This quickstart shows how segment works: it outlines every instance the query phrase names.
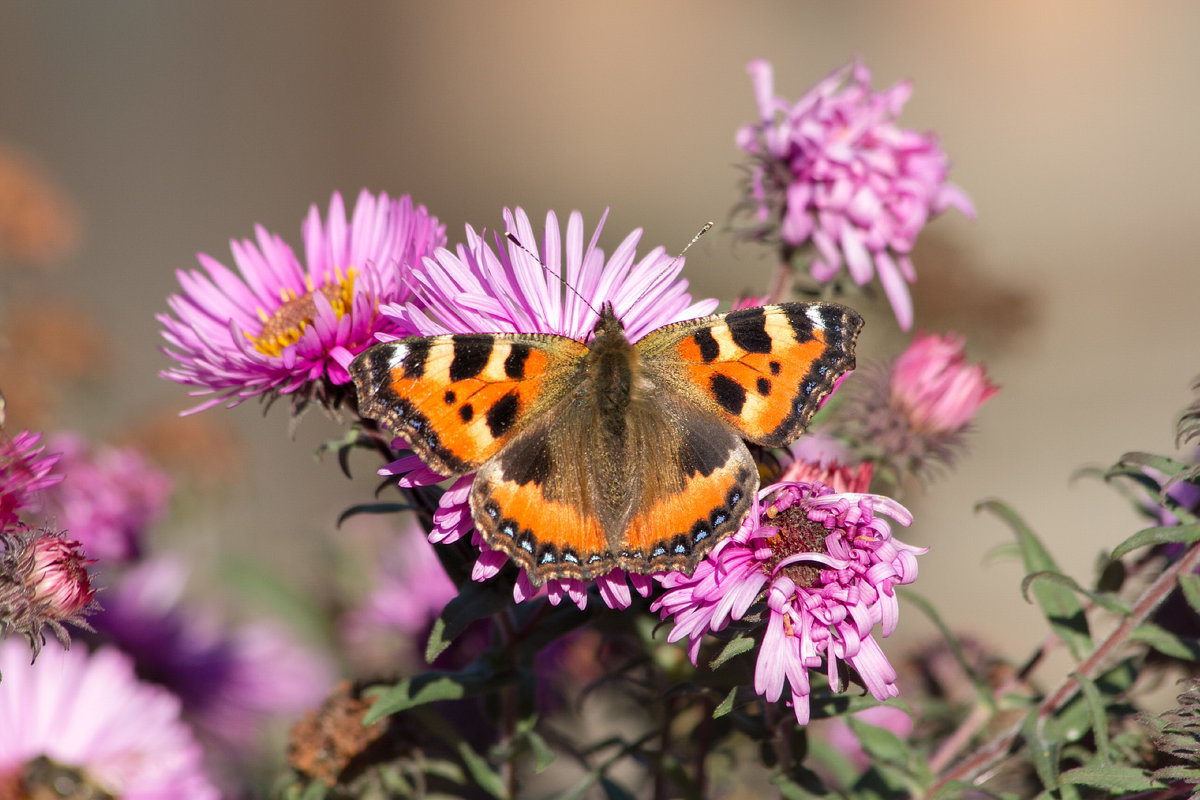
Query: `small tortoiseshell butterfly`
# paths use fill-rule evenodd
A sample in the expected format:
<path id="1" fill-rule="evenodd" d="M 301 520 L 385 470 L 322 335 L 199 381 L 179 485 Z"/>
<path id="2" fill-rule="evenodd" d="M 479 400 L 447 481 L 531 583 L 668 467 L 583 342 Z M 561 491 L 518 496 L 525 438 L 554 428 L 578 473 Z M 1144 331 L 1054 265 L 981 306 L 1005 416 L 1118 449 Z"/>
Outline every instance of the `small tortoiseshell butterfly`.
<path id="1" fill-rule="evenodd" d="M 410 338 L 372 346 L 351 365 L 361 414 L 384 422 L 434 470 L 450 477 L 476 472 L 469 498 L 474 522 L 490 546 L 504 552 L 524 568 L 535 587 L 550 579 L 588 579 L 618 568 L 639 575 L 676 569 L 691 573 L 702 556 L 743 522 L 759 485 L 758 469 L 743 439 L 770 447 L 785 446 L 799 436 L 840 377 L 855 367 L 854 344 L 863 319 L 853 310 L 830 303 L 783 303 L 665 325 L 631 344 L 609 304 L 602 306 L 590 344 L 551 334 L 459 334 Z"/>

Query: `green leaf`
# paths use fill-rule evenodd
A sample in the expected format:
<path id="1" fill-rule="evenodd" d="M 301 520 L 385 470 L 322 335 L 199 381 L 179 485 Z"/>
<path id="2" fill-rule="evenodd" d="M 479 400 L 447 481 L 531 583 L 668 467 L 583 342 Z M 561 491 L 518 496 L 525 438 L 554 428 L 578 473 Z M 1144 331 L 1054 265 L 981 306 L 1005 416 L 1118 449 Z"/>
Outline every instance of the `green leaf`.
<path id="1" fill-rule="evenodd" d="M 1107 472 L 1109 476 L 1121 475 L 1131 477 L 1138 477 L 1144 474 L 1143 469 L 1152 469 L 1170 478 L 1174 478 L 1186 472 L 1192 465 L 1168 457 L 1150 453 L 1140 452 L 1128 452 L 1121 456 L 1117 463 Z"/>
<path id="2" fill-rule="evenodd" d="M 753 649 L 756 645 L 754 638 L 740 632 L 736 637 L 731 640 L 723 647 L 721 651 L 709 664 L 709 668 L 714 670 L 736 656 Z"/>
<path id="3" fill-rule="evenodd" d="M 497 586 L 495 581 L 480 582 L 470 581 L 460 587 L 459 593 L 446 605 L 435 622 L 426 645 L 425 657 L 427 663 L 432 663 L 469 625 L 477 620 L 493 615 L 511 604 L 511 595 Z"/>
<path id="4" fill-rule="evenodd" d="M 1200 783 L 1200 768 L 1189 766 L 1178 765 L 1160 769 L 1153 772 L 1153 776 L 1157 779 L 1163 781 L 1182 781 L 1187 782 Z"/>
<path id="5" fill-rule="evenodd" d="M 1129 606 L 1110 593 L 1094 592 L 1083 587 L 1071 577 L 1061 573 L 1052 571 L 1042 571 L 1026 575 L 1021 584 L 1022 597 L 1029 603 L 1028 590 L 1032 584 L 1040 580 L 1046 580 L 1057 584 L 1089 598 L 1097 605 L 1119 615 L 1126 616 L 1131 612 Z"/>
<path id="6" fill-rule="evenodd" d="M 1044 737 L 1042 723 L 1038 715 L 1039 709 L 1035 706 L 1026 716 L 1021 727 L 1021 732 L 1038 776 L 1046 790 L 1059 789 L 1058 774 L 1058 744 Z"/>
<path id="7" fill-rule="evenodd" d="M 1141 530 L 1118 545 L 1112 552 L 1112 558 L 1120 558 L 1137 549 L 1147 547 L 1176 542 L 1190 544 L 1200 540 L 1200 524 L 1152 527 Z"/>
<path id="8" fill-rule="evenodd" d="M 1106 708 L 1100 692 L 1096 685 L 1090 678 L 1079 672 L 1072 672 L 1073 676 L 1080 686 L 1082 695 L 1086 703 L 1091 716 L 1091 728 L 1095 740 L 1097 757 L 1106 765 L 1112 763 L 1112 757 L 1108 729 Z"/>
<path id="9" fill-rule="evenodd" d="M 364 724 L 368 725 L 386 716 L 429 703 L 445 700 L 455 700 L 493 690 L 514 683 L 518 673 L 508 670 L 501 671 L 487 658 L 480 658 L 464 669 L 458 672 L 430 671 L 401 681 L 394 686 L 372 689 L 369 693 L 375 699 L 364 719 Z"/>
<path id="10" fill-rule="evenodd" d="M 411 503 L 389 502 L 375 502 L 377 503 L 357 504 L 349 507 L 339 515 L 336 521 L 336 527 L 340 528 L 345 521 L 357 515 L 366 514 L 378 515 L 398 513 L 416 509 Z"/>
<path id="11" fill-rule="evenodd" d="M 827 791 L 820 794 L 814 793 L 786 774 L 776 774 L 771 777 L 771 783 L 778 788 L 780 796 L 786 800 L 817 800 L 821 798 L 830 796 Z"/>
<path id="12" fill-rule="evenodd" d="M 1155 780 L 1148 771 L 1131 767 L 1113 766 L 1095 766 L 1089 765 L 1068 770 L 1061 775 L 1060 780 L 1066 784 L 1084 785 L 1113 792 L 1132 792 L 1166 788 L 1166 785 Z"/>
<path id="13" fill-rule="evenodd" d="M 972 796 L 980 795 L 998 800 L 1023 800 L 1020 796 L 1012 793 L 1004 792 L 996 792 L 985 786 L 977 786 L 971 782 L 961 781 L 951 781 L 939 787 L 930 800 L 959 800 L 968 793 Z"/>
<path id="14" fill-rule="evenodd" d="M 1178 582 L 1183 595 L 1193 610 L 1200 615 L 1200 575 L 1192 573 L 1178 576 Z"/>
<path id="15" fill-rule="evenodd" d="M 536 729 L 537 717 L 534 715 L 518 720 L 517 735 L 527 741 L 535 757 L 535 771 L 540 773 L 556 760 L 556 755 Z"/>
<path id="16" fill-rule="evenodd" d="M 1072 654 L 1077 660 L 1081 659 L 1093 648 L 1087 622 L 1082 607 L 1070 589 L 1057 583 L 1038 581 L 1033 586 L 1033 594 L 1055 633 L 1066 643 Z M 1008 524 L 1016 536 L 1026 570 L 1032 572 L 1062 573 L 1056 563 L 1037 537 L 1024 521 L 1006 505 L 997 501 L 986 501 L 976 506 L 977 510 L 989 510 Z"/>
<path id="17" fill-rule="evenodd" d="M 489 763 L 464 741 L 460 741 L 458 748 L 458 753 L 470 775 L 475 781 L 478 786 L 498 800 L 507 800 L 509 796 L 503 777 Z"/>
<path id="18" fill-rule="evenodd" d="M 864 722 L 854 716 L 848 716 L 846 721 L 865 752 L 872 758 L 894 763 L 904 763 L 909 760 L 910 752 L 906 742 L 890 730 Z"/>
<path id="19" fill-rule="evenodd" d="M 1200 661 L 1200 643 L 1193 639 L 1176 636 L 1165 629 L 1151 623 L 1143 623 L 1130 632 L 1131 641 L 1139 641 L 1149 645 L 1159 652 L 1170 657 L 1188 661 Z"/>
<path id="20" fill-rule="evenodd" d="M 935 624 L 962 670 L 968 677 L 975 691 L 977 701 L 987 710 L 994 713 L 996 708 L 993 692 L 985 679 L 976 671 L 963 650 L 960 640 L 951 631 L 932 604 L 928 600 L 905 587 L 897 593 L 900 599 L 915 605 Z"/>
<path id="21" fill-rule="evenodd" d="M 712 715 L 713 719 L 717 719 L 731 712 L 733 708 L 738 689 L 738 686 L 734 685 L 730 690 L 726 696 L 722 701 L 714 710 Z"/>
<path id="22" fill-rule="evenodd" d="M 606 777 L 602 776 L 599 782 L 602 791 L 606 800 L 637 800 L 636 796 L 619 784 Z"/>

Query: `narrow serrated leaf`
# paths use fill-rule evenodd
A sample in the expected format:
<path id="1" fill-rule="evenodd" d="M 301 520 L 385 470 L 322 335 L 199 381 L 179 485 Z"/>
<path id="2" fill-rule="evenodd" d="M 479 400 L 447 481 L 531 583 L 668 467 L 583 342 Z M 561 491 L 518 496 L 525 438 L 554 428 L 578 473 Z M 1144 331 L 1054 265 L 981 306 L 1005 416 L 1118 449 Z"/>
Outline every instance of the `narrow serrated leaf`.
<path id="1" fill-rule="evenodd" d="M 709 668 L 715 670 L 732 658 L 754 648 L 756 644 L 754 639 L 748 635 L 740 633 L 725 645 L 719 654 L 710 661 Z"/>
<path id="2" fill-rule="evenodd" d="M 1193 639 L 1180 637 L 1153 623 L 1143 623 L 1130 632 L 1130 640 L 1139 641 L 1149 645 L 1159 652 L 1170 657 L 1193 662 L 1200 661 L 1200 643 Z"/>
<path id="3" fill-rule="evenodd" d="M 1112 552 L 1112 558 L 1120 558 L 1137 549 L 1147 547 L 1170 543 L 1180 543 L 1191 544 L 1200 540 L 1200 524 L 1193 524 L 1146 528 L 1136 533 L 1118 545 Z"/>
<path id="4" fill-rule="evenodd" d="M 1149 790 L 1166 788 L 1166 786 L 1153 778 L 1148 771 L 1131 767 L 1113 766 L 1098 766 L 1088 765 L 1065 771 L 1060 777 L 1061 781 L 1068 784 L 1083 785 L 1115 792 L 1149 791 Z"/>
<path id="5" fill-rule="evenodd" d="M 1033 584 L 1033 593 L 1039 605 L 1054 631 L 1066 643 L 1075 659 L 1081 659 L 1093 648 L 1086 618 L 1082 607 L 1071 590 L 1055 583 L 1038 582 Z M 1008 524 L 1016 536 L 1027 572 L 1062 573 L 1053 558 L 1023 519 L 1006 505 L 997 501 L 986 501 L 976 506 L 977 510 L 989 510 Z"/>

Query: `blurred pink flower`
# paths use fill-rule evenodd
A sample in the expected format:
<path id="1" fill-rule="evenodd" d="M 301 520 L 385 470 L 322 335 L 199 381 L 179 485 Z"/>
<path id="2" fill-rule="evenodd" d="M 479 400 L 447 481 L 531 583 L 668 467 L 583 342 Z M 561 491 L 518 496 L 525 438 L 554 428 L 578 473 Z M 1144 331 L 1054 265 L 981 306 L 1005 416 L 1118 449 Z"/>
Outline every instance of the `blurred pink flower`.
<path id="1" fill-rule="evenodd" d="M 543 236 L 537 236 L 524 210 L 504 211 L 505 231 L 513 234 L 529 253 L 496 233 L 496 250 L 468 225 L 466 246 L 460 245 L 455 253 L 440 248 L 413 277 L 417 284 L 414 302 L 383 309 L 418 334 L 525 332 L 552 333 L 586 341 L 596 325 L 598 309 L 610 302 L 631 342 L 664 325 L 713 313 L 717 305 L 715 299 L 693 303 L 679 274 L 685 262 L 656 247 L 635 263 L 635 251 L 643 231 L 633 230 L 608 258 L 596 245 L 607 214 L 601 220 L 585 247 L 583 215 L 571 212 L 564 241 L 554 212 L 547 213 Z M 458 478 L 441 496 L 429 541 L 450 544 L 475 530 L 468 501 L 473 473 Z M 653 586 L 647 575 L 628 575 L 618 569 L 595 579 L 603 600 L 612 608 L 628 608 L 632 599 L 629 582 L 644 598 Z M 581 580 L 551 580 L 536 591 L 522 569 L 513 594 L 518 603 L 545 592 L 555 605 L 567 596 L 582 609 L 587 600 L 587 585 Z M 437 484 L 445 478 L 429 469 L 414 455 L 391 463 L 379 473 L 401 476 L 401 487 Z M 502 551 L 491 550 L 476 532 L 472 541 L 482 549 L 471 578 L 480 582 L 494 577 L 509 560 Z"/>
<path id="2" fill-rule="evenodd" d="M 92 630 L 84 615 L 96 610 L 95 593 L 86 567 L 95 561 L 87 559 L 78 543 L 59 534 L 19 527 L 0 534 L 0 633 L 17 632 L 26 638 L 36 659 L 44 643 L 47 627 L 64 647 L 70 647 L 70 636 L 63 623 Z"/>
<path id="3" fill-rule="evenodd" d="M 769 501 L 765 508 L 756 508 L 736 534 L 718 546 L 690 577 L 676 572 L 656 577 L 667 591 L 650 607 L 675 623 L 668 640 L 690 639 L 689 656 L 695 664 L 703 636 L 742 618 L 760 597 L 766 600 L 767 620 L 758 651 L 754 680 L 755 691 L 769 701 L 779 701 L 786 683 L 798 723 L 808 723 L 810 688 L 808 670 L 824 666 L 831 689 L 839 690 L 839 661 L 853 667 L 872 696 L 881 701 L 897 695 L 896 675 L 872 633 L 877 624 L 883 637 L 890 635 L 898 623 L 898 605 L 893 587 L 913 582 L 917 576 L 916 556 L 927 552 L 894 539 L 883 513 L 905 526 L 913 520 L 907 509 L 889 498 L 871 494 L 837 493 L 818 483 L 780 483 L 762 490 L 759 499 Z"/>
<path id="4" fill-rule="evenodd" d="M 851 445 L 859 458 L 876 461 L 876 473 L 882 467 L 894 481 L 901 472 L 927 478 L 935 464 L 952 465 L 957 452 L 963 448 L 970 423 L 982 405 L 999 390 L 988 378 L 983 365 L 967 363 L 961 336 L 917 334 L 905 352 L 891 366 L 860 369 L 856 381 L 828 427 Z"/>
<path id="5" fill-rule="evenodd" d="M 180 701 L 163 688 L 139 682 L 127 657 L 108 647 L 92 654 L 79 650 L 65 651 L 56 645 L 47 645 L 36 665 L 29 664 L 26 649 L 12 639 L 0 645 L 0 797 L 57 796 L 57 787 L 34 783 L 39 773 L 35 761 L 46 758 L 59 770 L 69 770 L 75 779 L 108 795 L 126 800 L 217 800 L 218 792 L 203 771 L 201 750 L 188 727 L 179 720 Z"/>
<path id="6" fill-rule="evenodd" d="M 989 382 L 984 366 L 967 364 L 963 337 L 919 333 L 894 364 L 890 381 L 891 402 L 905 413 L 913 430 L 939 433 L 949 433 L 961 430 L 970 422 L 983 403 L 997 392 L 999 387 Z"/>
<path id="7" fill-rule="evenodd" d="M 947 180 L 948 160 L 934 136 L 898 127 L 895 123 L 912 90 L 906 81 L 882 92 L 872 91 L 868 68 L 858 59 L 830 74 L 794 104 L 774 95 L 772 67 L 767 61 L 755 60 L 748 65 L 759 109 L 760 121 L 741 127 L 736 138 L 738 146 L 752 156 L 750 193 L 759 228 L 764 234 L 775 229 L 788 246 L 811 242 L 818 252 L 810 267 L 813 278 L 822 283 L 832 280 L 844 266 L 854 283 L 864 286 L 876 274 L 904 331 L 910 328 L 914 316 L 907 284 L 917 279 L 910 255 L 917 236 L 930 217 L 954 206 L 971 218 L 975 211 L 967 196 Z"/>
<path id="8" fill-rule="evenodd" d="M 53 453 L 45 454 L 45 445 L 38 446 L 42 435 L 22 431 L 10 438 L 0 435 L 0 531 L 16 524 L 23 512 L 39 510 L 40 502 L 37 493 L 62 481 L 63 475 L 53 471 L 59 459 L 58 455 Z"/>
<path id="9" fill-rule="evenodd" d="M 177 273 L 184 292 L 167 298 L 172 314 L 158 314 L 168 346 L 163 351 L 178 364 L 160 373 L 163 377 L 193 387 L 195 396 L 214 395 L 194 410 L 226 402 L 232 406 L 254 396 L 324 390 L 324 380 L 337 387 L 350 381 L 343 364 L 374 342 L 376 333 L 409 334 L 377 310 L 380 304 L 404 301 L 412 291 L 408 269 L 444 241 L 444 230 L 423 206 L 414 206 L 408 195 L 396 200 L 362 190 L 349 223 L 340 194 L 334 192 L 325 223 L 313 205 L 304 224 L 305 259 L 303 264 L 281 238 L 256 226 L 257 244 L 249 239 L 230 243 L 240 276 L 204 253 L 197 256 L 208 275 L 195 271 Z"/>
<path id="10" fill-rule="evenodd" d="M 45 521 L 65 530 L 82 544 L 88 555 L 106 564 L 123 562 L 139 557 L 145 531 L 165 512 L 171 489 L 171 482 L 167 475 L 147 462 L 136 449 L 105 446 L 90 447 L 78 434 L 58 433 L 50 441 L 50 448 L 62 455 L 58 466 L 66 478 L 56 486 L 46 491 L 43 514 Z"/>
<path id="11" fill-rule="evenodd" d="M 162 558 L 141 563 L 126 572 L 104 595 L 104 610 L 93 619 L 98 633 L 133 658 L 140 676 L 166 687 L 182 700 L 184 717 L 209 739 L 245 755 L 252 753 L 267 718 L 296 715 L 319 703 L 334 682 L 330 667 L 320 655 L 301 645 L 276 623 L 260 621 L 233 629 L 208 609 L 187 606 L 183 600 L 187 571 L 178 561 Z"/>

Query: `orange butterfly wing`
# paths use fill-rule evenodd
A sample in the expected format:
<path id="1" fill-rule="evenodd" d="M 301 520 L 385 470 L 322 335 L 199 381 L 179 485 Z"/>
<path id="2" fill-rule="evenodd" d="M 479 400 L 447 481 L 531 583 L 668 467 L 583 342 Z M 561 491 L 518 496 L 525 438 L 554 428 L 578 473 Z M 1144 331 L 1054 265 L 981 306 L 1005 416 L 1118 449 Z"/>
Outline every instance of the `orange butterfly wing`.
<path id="1" fill-rule="evenodd" d="M 689 396 L 751 442 L 773 447 L 786 445 L 802 433 L 825 398 L 832 392 L 839 378 L 855 367 L 854 344 L 863 321 L 859 315 L 849 308 L 830 303 L 787 303 L 739 310 L 723 315 L 678 323 L 654 330 L 636 344 L 646 360 L 677 390 Z"/>
<path id="2" fill-rule="evenodd" d="M 452 476 L 473 472 L 494 456 L 529 419 L 561 397 L 589 348 L 571 338 L 541 334 L 467 334 L 430 337 L 412 337 L 372 347 L 357 357 L 349 369 L 358 389 L 359 411 L 365 416 L 384 421 L 393 432 L 404 437 L 427 465 L 441 474 Z"/>

